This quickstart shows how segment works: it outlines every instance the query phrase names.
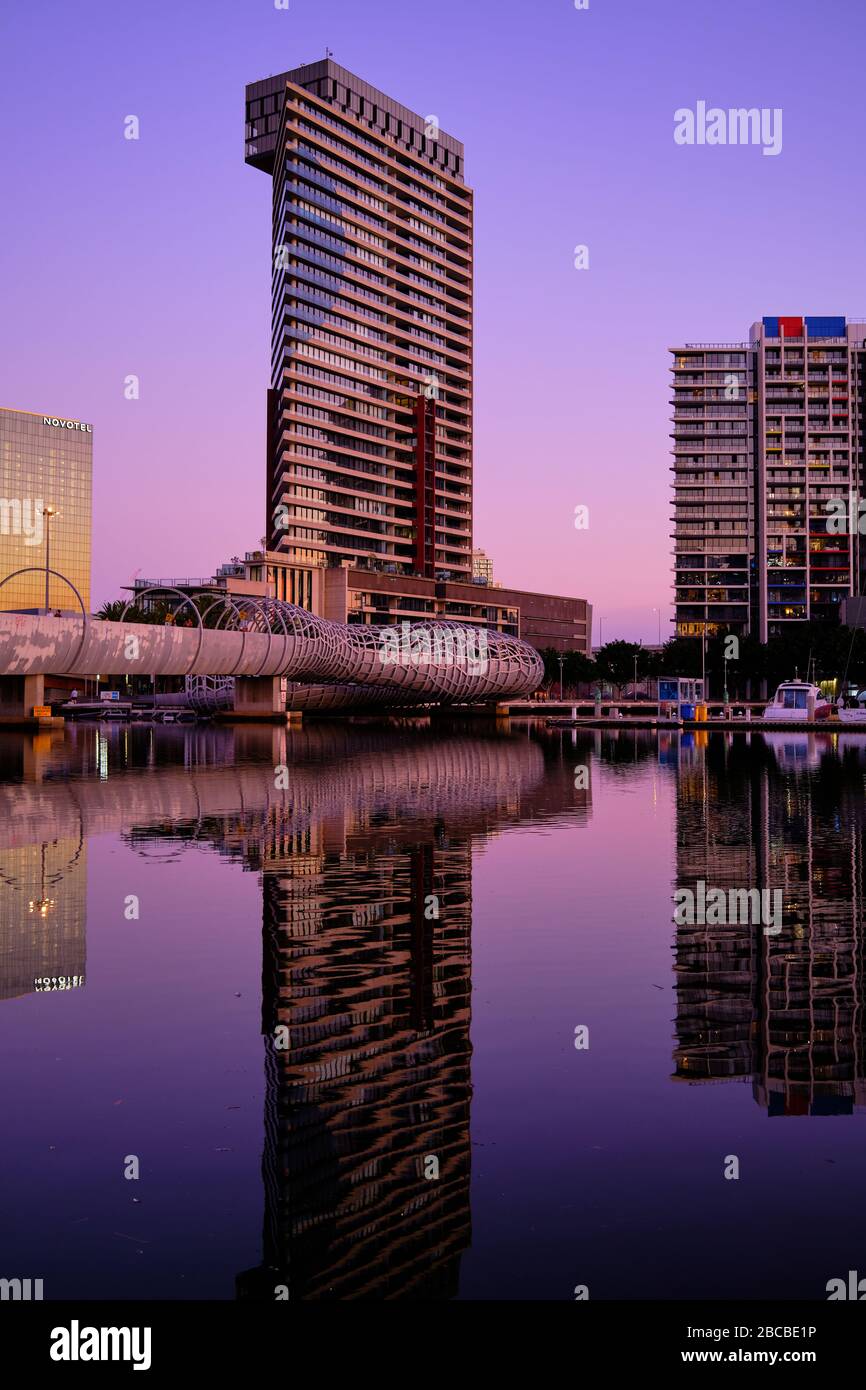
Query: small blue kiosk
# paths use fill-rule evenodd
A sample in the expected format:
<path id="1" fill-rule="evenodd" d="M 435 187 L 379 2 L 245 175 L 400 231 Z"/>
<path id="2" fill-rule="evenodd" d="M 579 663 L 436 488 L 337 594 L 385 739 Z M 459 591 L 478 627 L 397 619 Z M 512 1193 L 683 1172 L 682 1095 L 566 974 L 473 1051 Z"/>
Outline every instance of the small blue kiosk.
<path id="1" fill-rule="evenodd" d="M 674 706 L 679 717 L 686 720 L 695 720 L 695 706 L 704 702 L 704 682 L 703 678 L 679 677 L 659 677 L 658 682 L 658 700 L 660 705 L 667 704 Z"/>

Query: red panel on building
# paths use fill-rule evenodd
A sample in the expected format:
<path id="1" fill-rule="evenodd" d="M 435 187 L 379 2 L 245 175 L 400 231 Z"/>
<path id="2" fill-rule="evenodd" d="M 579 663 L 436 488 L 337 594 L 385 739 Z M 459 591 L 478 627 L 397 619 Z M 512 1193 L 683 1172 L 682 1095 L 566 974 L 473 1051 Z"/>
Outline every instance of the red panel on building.
<path id="1" fill-rule="evenodd" d="M 415 410 L 416 418 L 416 487 L 415 510 L 415 560 L 417 572 L 425 577 L 432 577 L 434 569 L 433 531 L 434 523 L 434 491 L 435 403 L 422 392 L 417 398 Z"/>
<path id="2" fill-rule="evenodd" d="M 803 317 L 783 317 L 779 316 L 779 326 L 780 336 L 791 337 L 803 337 Z"/>

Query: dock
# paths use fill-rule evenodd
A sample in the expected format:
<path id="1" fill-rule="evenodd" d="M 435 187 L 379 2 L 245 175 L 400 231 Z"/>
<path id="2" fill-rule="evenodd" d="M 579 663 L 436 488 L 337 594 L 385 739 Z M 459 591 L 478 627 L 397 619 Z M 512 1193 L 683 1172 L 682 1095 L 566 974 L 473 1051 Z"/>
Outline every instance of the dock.
<path id="1" fill-rule="evenodd" d="M 866 733 L 866 719 L 857 722 L 832 719 L 806 721 L 730 718 L 715 718 L 701 721 L 640 716 L 600 717 L 588 716 L 574 719 L 550 717 L 545 721 L 550 727 L 571 728 L 647 729 L 666 729 L 695 732 L 724 731 L 744 733 L 780 732 L 820 732 L 832 734 L 847 733 Z"/>
<path id="2" fill-rule="evenodd" d="M 768 701 L 706 701 L 707 719 L 687 719 L 667 713 L 657 702 L 604 700 L 600 705 L 590 700 L 544 701 L 504 701 L 496 711 L 501 715 L 542 719 L 549 727 L 663 730 L 741 732 L 785 731 L 789 732 L 866 733 L 866 709 L 861 721 L 842 721 L 837 718 L 814 720 L 766 720 L 762 717 Z"/>

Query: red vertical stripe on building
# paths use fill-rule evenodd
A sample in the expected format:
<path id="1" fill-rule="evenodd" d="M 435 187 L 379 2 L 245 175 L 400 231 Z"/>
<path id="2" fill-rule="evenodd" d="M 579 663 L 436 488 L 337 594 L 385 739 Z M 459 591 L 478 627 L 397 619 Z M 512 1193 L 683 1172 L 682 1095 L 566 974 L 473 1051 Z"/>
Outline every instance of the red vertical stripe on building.
<path id="1" fill-rule="evenodd" d="M 422 392 L 416 400 L 415 414 L 416 434 L 416 449 L 415 552 L 416 569 L 419 574 L 425 575 L 425 539 L 427 518 L 426 513 L 426 410 L 427 400 Z"/>

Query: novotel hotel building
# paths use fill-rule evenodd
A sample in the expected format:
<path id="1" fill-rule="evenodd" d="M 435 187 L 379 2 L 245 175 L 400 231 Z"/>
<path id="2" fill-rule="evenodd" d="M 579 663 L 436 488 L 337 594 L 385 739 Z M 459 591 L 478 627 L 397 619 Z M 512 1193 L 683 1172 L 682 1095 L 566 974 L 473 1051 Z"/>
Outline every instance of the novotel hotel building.
<path id="1" fill-rule="evenodd" d="M 92 425 L 75 419 L 0 407 L 0 610 L 34 611 L 45 607 L 46 542 L 50 540 L 50 568 L 65 576 L 77 590 L 87 612 L 90 606 L 92 507 Z M 80 609 L 74 591 L 66 584 L 52 576 L 49 588 L 49 607 L 69 612 Z"/>

